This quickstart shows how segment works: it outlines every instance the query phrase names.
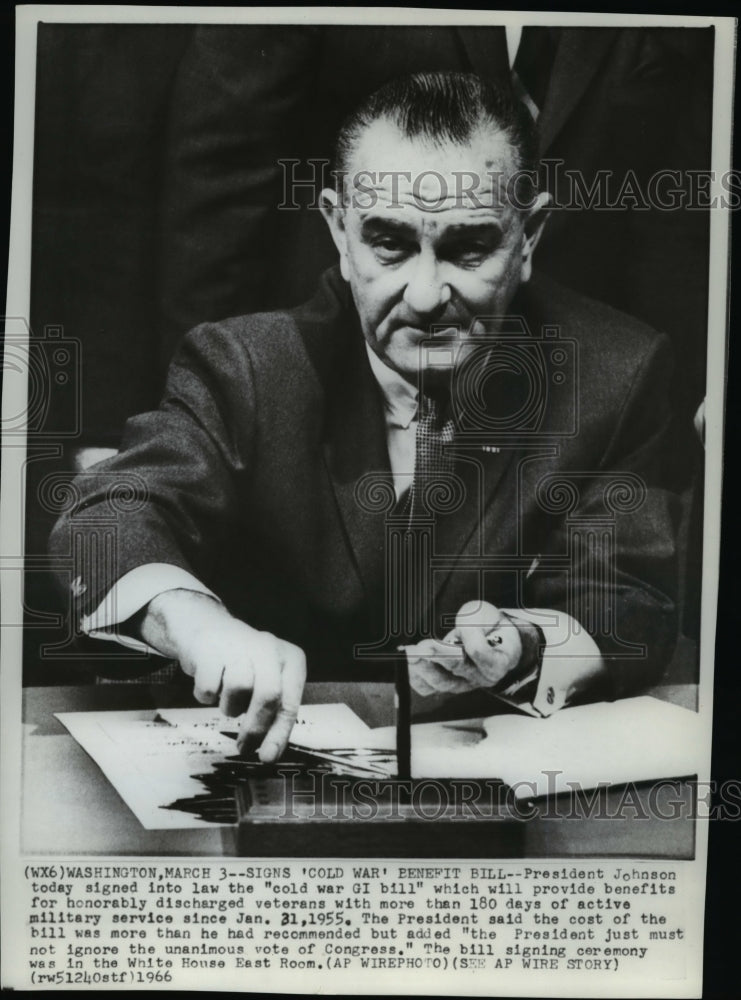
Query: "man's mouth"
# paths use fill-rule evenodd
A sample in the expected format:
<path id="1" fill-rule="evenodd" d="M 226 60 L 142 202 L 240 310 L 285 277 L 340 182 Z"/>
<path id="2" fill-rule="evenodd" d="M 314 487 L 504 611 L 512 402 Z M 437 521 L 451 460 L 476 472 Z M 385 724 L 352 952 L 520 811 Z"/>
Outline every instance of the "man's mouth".
<path id="1" fill-rule="evenodd" d="M 447 325 L 443 323 L 434 323 L 427 327 L 421 327 L 405 324 L 399 326 L 395 328 L 394 333 L 402 333 L 411 339 L 420 340 L 432 338 L 443 340 L 449 340 L 456 339 L 459 335 L 459 326 L 455 324 Z"/>

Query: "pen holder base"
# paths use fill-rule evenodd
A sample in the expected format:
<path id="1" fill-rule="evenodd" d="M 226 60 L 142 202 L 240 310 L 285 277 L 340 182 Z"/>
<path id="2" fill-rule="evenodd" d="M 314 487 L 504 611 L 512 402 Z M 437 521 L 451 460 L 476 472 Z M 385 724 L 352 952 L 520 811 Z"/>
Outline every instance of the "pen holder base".
<path id="1" fill-rule="evenodd" d="M 323 773 L 290 770 L 278 777 L 252 779 L 237 788 L 238 821 L 238 852 L 240 856 L 345 857 L 431 858 L 436 857 L 473 858 L 523 857 L 524 820 L 508 787 L 494 779 L 369 779 Z"/>

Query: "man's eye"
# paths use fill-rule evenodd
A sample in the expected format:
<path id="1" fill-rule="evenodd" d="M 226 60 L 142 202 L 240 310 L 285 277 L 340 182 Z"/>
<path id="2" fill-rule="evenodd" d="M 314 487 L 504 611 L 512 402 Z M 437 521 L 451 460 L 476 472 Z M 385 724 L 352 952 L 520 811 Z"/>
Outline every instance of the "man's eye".
<path id="1" fill-rule="evenodd" d="M 379 259 L 386 261 L 395 261 L 403 259 L 410 251 L 409 245 L 392 237 L 383 237 L 375 240 L 372 245 L 375 252 Z"/>
<path id="2" fill-rule="evenodd" d="M 490 254 L 491 249 L 487 244 L 481 243 L 467 243 L 465 244 L 460 244 L 450 247 L 446 255 L 448 259 L 456 263 L 463 264 L 472 264 L 479 263 Z"/>

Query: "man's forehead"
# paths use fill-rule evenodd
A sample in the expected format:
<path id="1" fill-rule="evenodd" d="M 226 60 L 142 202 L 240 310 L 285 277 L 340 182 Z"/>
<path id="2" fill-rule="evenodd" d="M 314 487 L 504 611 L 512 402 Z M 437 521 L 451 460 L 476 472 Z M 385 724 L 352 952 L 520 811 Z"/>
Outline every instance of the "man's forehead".
<path id="1" fill-rule="evenodd" d="M 453 205 L 447 208 L 428 210 L 421 204 L 400 204 L 390 205 L 380 202 L 367 210 L 360 208 L 354 210 L 362 231 L 367 236 L 386 233 L 423 232 L 439 236 L 450 236 L 492 233 L 500 233 L 508 229 L 508 210 L 503 206 L 470 208 Z"/>
<path id="2" fill-rule="evenodd" d="M 466 210 L 502 213 L 507 207 L 507 186 L 516 169 L 515 154 L 506 136 L 493 126 L 479 128 L 467 142 L 434 141 L 425 137 L 406 137 L 392 122 L 381 120 L 370 125 L 361 136 L 350 162 L 344 188 L 351 205 L 363 211 L 371 207 L 409 207 L 424 211 L 442 212 Z"/>

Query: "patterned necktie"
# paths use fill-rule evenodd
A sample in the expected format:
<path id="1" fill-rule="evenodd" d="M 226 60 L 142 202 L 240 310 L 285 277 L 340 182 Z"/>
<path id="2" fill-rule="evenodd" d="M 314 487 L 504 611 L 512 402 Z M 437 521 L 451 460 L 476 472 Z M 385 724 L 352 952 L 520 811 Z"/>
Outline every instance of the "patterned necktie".
<path id="1" fill-rule="evenodd" d="M 417 421 L 414 478 L 411 488 L 404 499 L 404 511 L 408 514 L 410 522 L 420 517 L 429 517 L 430 513 L 429 503 L 424 502 L 430 490 L 434 490 L 435 482 L 439 483 L 454 470 L 454 459 L 451 447 L 455 431 L 453 419 L 446 415 L 446 406 L 427 396 L 420 396 Z"/>

